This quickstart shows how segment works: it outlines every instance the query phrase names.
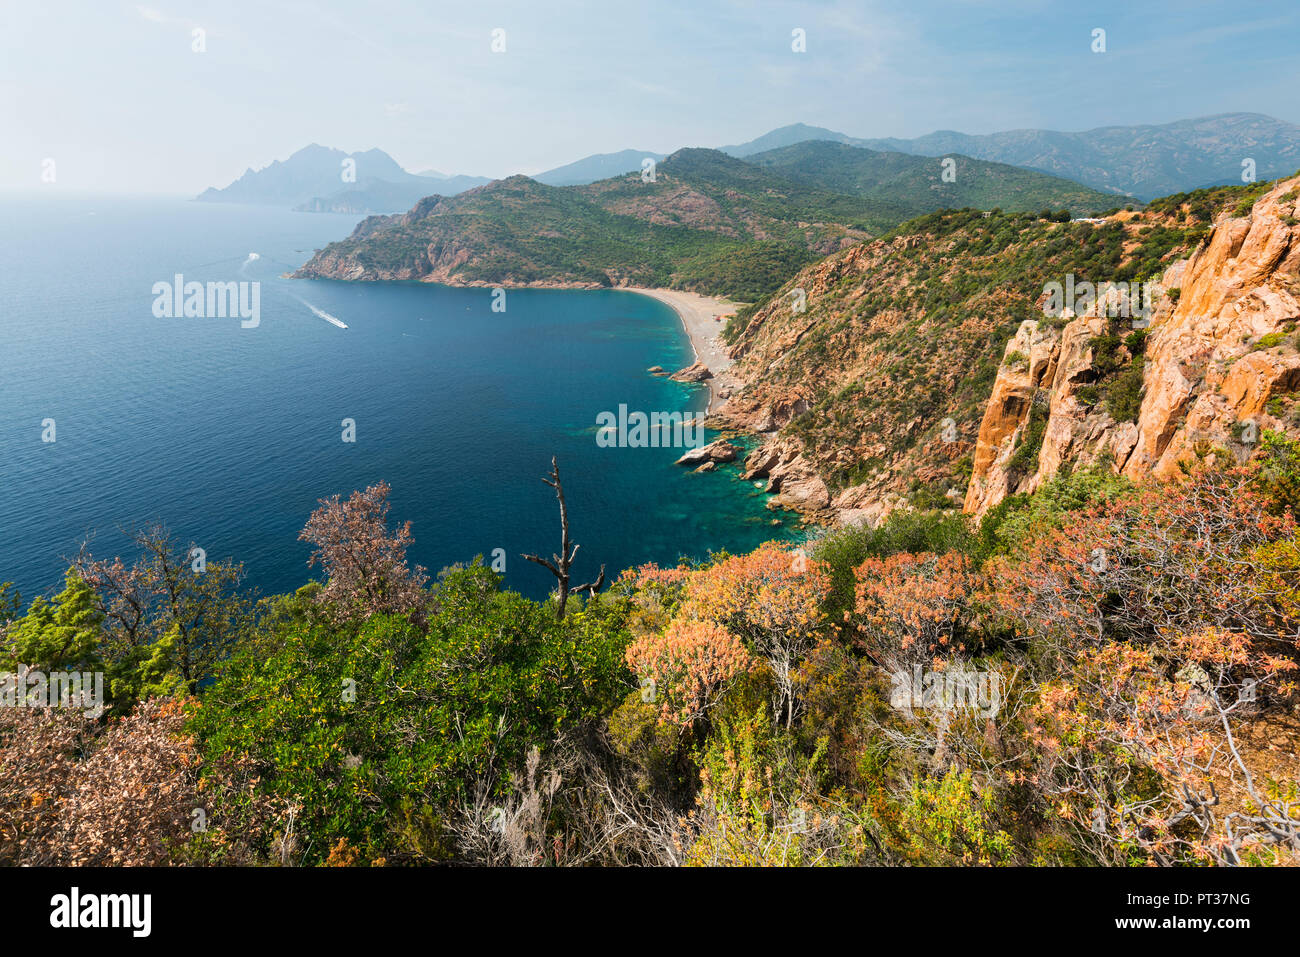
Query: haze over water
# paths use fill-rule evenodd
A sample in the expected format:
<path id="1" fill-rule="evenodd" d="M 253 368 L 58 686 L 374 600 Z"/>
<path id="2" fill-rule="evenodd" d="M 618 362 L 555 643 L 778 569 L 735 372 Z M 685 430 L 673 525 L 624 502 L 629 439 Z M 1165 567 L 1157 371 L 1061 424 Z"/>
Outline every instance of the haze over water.
<path id="1" fill-rule="evenodd" d="M 693 358 L 679 321 L 668 307 L 636 294 L 614 291 L 510 290 L 505 313 L 492 313 L 490 291 L 407 283 L 357 284 L 279 279 L 329 241 L 348 234 L 356 218 L 166 199 L 8 198 L 0 207 L 0 445 L 0 580 L 15 580 L 26 599 L 57 586 L 80 541 L 93 531 L 95 555 L 132 554 L 120 528 L 162 520 L 183 544 L 193 540 L 213 559 L 242 559 L 252 582 L 266 594 L 294 589 L 313 577 L 298 532 L 319 498 L 387 480 L 392 486 L 392 518 L 413 522 L 413 560 L 431 571 L 503 548 L 507 556 L 506 585 L 538 598 L 550 588 L 549 575 L 519 558 L 521 551 L 549 555 L 558 548 L 559 524 L 553 491 L 539 480 L 557 454 L 580 554 L 573 573 L 581 580 L 648 561 L 673 563 L 686 542 L 698 558 L 715 549 L 743 550 L 791 531 L 772 526 L 765 495 L 729 469 L 699 476 L 672 464 L 680 449 L 598 449 L 594 421 L 602 410 L 693 411 L 704 408 L 704 389 L 648 376 L 647 366 L 681 367 Z M 171 281 L 178 272 L 188 281 L 260 281 L 261 324 L 244 330 L 238 318 L 155 318 L 152 284 Z M 344 418 L 356 420 L 356 443 L 341 441 Z M 56 420 L 56 442 L 41 442 L 46 418 Z"/>

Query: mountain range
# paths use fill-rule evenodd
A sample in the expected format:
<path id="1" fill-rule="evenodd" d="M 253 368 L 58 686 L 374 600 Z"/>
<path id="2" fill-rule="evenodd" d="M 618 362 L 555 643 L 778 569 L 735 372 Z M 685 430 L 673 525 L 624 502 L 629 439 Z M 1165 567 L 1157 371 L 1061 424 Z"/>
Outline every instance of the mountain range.
<path id="1" fill-rule="evenodd" d="M 957 154 L 936 158 L 866 149 L 828 140 L 809 140 L 746 156 L 745 161 L 787 178 L 830 190 L 870 199 L 882 209 L 894 208 L 905 218 L 943 208 L 1007 209 L 1016 211 L 1066 208 L 1079 213 L 1096 212 L 1116 206 L 1116 198 L 1066 179 L 1006 164 L 976 160 Z"/>
<path id="2" fill-rule="evenodd" d="M 1300 166 L 1300 126 L 1260 114 L 1237 112 L 1154 125 L 1104 127 L 1078 132 L 1026 129 L 976 135 L 944 130 L 911 139 L 854 137 L 834 130 L 798 123 L 776 129 L 748 142 L 719 147 L 717 151 L 742 159 L 807 142 L 828 142 L 886 153 L 931 157 L 960 156 L 1027 169 L 1070 180 L 1118 196 L 1147 200 L 1174 192 L 1241 182 L 1249 164 L 1257 181 L 1285 175 Z M 250 169 L 225 189 L 210 188 L 197 198 L 203 201 L 272 204 L 306 210 L 362 214 L 403 212 L 428 195 L 452 196 L 490 181 L 489 177 L 408 172 L 379 149 L 350 154 L 313 144 L 256 172 Z M 530 177 L 551 186 L 578 186 L 640 170 L 647 157 L 659 163 L 666 155 L 648 150 L 628 149 L 585 157 Z M 340 173 L 344 159 L 356 161 L 356 182 L 343 184 Z M 887 181 L 873 184 L 879 190 L 889 189 Z M 970 192 L 963 183 L 953 194 Z"/>
<path id="3" fill-rule="evenodd" d="M 723 147 L 721 151 L 741 157 L 808 140 L 825 140 L 871 149 L 935 157 L 956 154 L 1028 168 L 1071 179 L 1100 190 L 1147 199 L 1202 187 L 1243 182 L 1243 162 L 1254 160 L 1253 179 L 1264 180 L 1286 175 L 1300 167 L 1300 126 L 1256 113 L 1229 113 L 1156 125 L 1112 126 L 1077 132 L 1026 129 L 979 135 L 940 130 L 915 139 L 857 138 L 832 130 L 800 124 L 783 127 L 747 143 Z"/>

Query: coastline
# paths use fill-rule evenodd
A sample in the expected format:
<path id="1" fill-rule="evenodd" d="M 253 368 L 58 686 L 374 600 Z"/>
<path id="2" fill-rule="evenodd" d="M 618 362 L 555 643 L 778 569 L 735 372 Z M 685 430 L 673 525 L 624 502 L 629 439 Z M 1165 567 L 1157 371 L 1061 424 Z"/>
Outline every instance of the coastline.
<path id="1" fill-rule="evenodd" d="M 705 413 L 710 413 L 725 400 L 718 394 L 725 389 L 734 395 L 741 383 L 728 372 L 733 362 L 719 336 L 724 323 L 714 316 L 728 317 L 736 311 L 738 304 L 729 300 L 681 290 L 628 286 L 604 286 L 599 284 L 540 281 L 518 285 L 503 284 L 503 288 L 595 290 L 606 290 L 632 292 L 652 298 L 672 308 L 678 316 L 691 343 L 696 362 L 702 362 L 713 375 L 704 381 L 709 390 Z M 462 283 L 426 278 L 415 281 L 457 288 L 492 288 L 499 284 L 480 281 Z M 281 278 L 334 278 L 338 281 L 353 282 L 411 281 L 389 277 L 373 279 L 302 276 L 301 267 L 293 273 L 283 274 Z"/>
<path id="2" fill-rule="evenodd" d="M 734 393 L 737 384 L 733 376 L 726 374 L 733 362 L 719 336 L 724 322 L 715 320 L 715 316 L 728 316 L 736 311 L 736 304 L 726 300 L 684 291 L 637 287 L 620 287 L 626 291 L 633 292 L 653 298 L 673 309 L 681 321 L 689 339 L 697 362 L 701 362 L 712 372 L 712 377 L 704 381 L 710 391 L 705 414 L 713 411 L 722 400 L 718 393 L 725 387 Z"/>

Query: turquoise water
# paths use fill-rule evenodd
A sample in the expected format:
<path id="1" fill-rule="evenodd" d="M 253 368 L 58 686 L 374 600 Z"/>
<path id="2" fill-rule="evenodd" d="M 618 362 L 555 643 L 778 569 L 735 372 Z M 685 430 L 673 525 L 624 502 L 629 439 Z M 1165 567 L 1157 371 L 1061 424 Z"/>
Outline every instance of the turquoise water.
<path id="1" fill-rule="evenodd" d="M 538 598 L 550 588 L 549 574 L 519 558 L 521 551 L 549 555 L 558 549 L 559 524 L 553 491 L 539 480 L 558 456 L 575 539 L 582 547 L 573 574 L 584 581 L 606 563 L 610 573 L 635 564 L 744 548 L 790 533 L 791 521 L 774 528 L 763 492 L 740 480 L 734 467 L 697 475 L 672 464 L 681 449 L 597 447 L 595 421 L 601 411 L 699 411 L 706 405 L 705 389 L 648 376 L 647 366 L 681 367 L 692 353 L 675 313 L 655 300 L 621 291 L 510 290 L 504 312 L 493 312 L 491 291 L 404 283 L 361 284 L 281 279 L 319 247 L 350 232 L 356 218 L 171 200 L 8 197 L 0 205 L 0 580 L 14 580 L 28 599 L 59 584 L 69 555 L 91 534 L 95 555 L 130 554 L 122 529 L 156 519 L 215 558 L 244 561 L 251 582 L 267 594 L 296 588 L 312 577 L 298 532 L 319 498 L 387 480 L 392 487 L 393 518 L 413 521 L 412 559 L 432 571 L 504 548 L 507 585 Z M 243 329 L 239 318 L 157 318 L 153 287 L 178 273 L 187 281 L 260 282 L 260 325 Z M 342 442 L 343 419 L 355 420 L 355 443 Z M 42 442 L 46 419 L 54 419 L 54 442 Z"/>

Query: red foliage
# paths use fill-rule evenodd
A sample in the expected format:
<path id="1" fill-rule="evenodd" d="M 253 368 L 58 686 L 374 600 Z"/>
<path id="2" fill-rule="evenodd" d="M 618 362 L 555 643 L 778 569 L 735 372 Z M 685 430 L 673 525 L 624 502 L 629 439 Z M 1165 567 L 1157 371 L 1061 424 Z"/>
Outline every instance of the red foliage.
<path id="1" fill-rule="evenodd" d="M 381 482 L 343 501 L 336 495 L 321 501 L 321 507 L 312 513 L 299 537 L 315 546 L 308 564 L 321 566 L 328 578 L 319 598 L 339 620 L 363 618 L 379 613 L 407 614 L 419 618 L 424 602 L 423 586 L 427 580 L 424 569 L 418 566 L 413 570 L 407 566 L 406 551 L 413 540 L 409 520 L 390 534 L 388 527 L 389 496 L 390 488 L 386 482 Z"/>

